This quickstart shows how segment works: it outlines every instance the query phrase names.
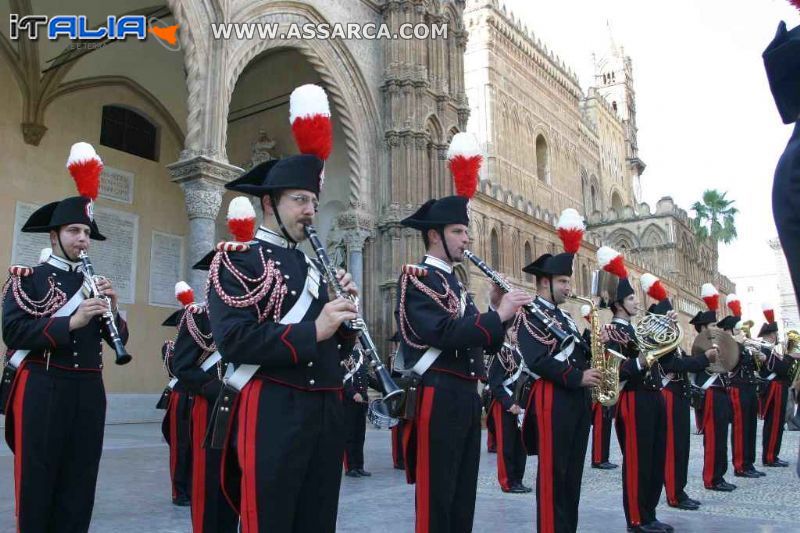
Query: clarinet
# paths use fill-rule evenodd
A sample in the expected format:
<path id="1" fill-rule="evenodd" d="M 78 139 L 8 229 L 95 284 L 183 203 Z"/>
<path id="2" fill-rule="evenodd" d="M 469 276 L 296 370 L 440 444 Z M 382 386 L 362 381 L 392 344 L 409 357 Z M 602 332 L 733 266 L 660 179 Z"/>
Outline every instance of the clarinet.
<path id="1" fill-rule="evenodd" d="M 561 348 L 565 348 L 575 341 L 575 336 L 564 331 L 558 322 L 552 319 L 545 313 L 541 309 L 533 300 L 532 302 L 524 306 L 526 310 L 545 325 L 548 330 L 558 341 Z M 468 250 L 464 250 L 464 255 L 489 278 L 491 282 L 507 293 L 512 290 L 511 285 L 503 279 L 480 258 Z"/>
<path id="2" fill-rule="evenodd" d="M 94 268 L 88 256 L 84 250 L 80 250 L 79 258 L 83 265 L 84 273 L 85 277 L 93 296 L 105 302 L 109 309 L 103 315 L 104 321 L 108 329 L 112 342 L 116 357 L 115 361 L 117 365 L 124 365 L 131 361 L 132 357 L 126 350 L 122 342 L 115 322 L 113 313 L 110 308 L 111 304 L 110 299 L 106 296 L 101 294 L 96 285 Z"/>
<path id="3" fill-rule="evenodd" d="M 383 402 L 392 416 L 396 416 L 402 408 L 405 392 L 394 381 L 379 356 L 377 348 L 372 339 L 363 318 L 359 317 L 344 324 L 345 328 L 358 333 L 358 339 L 364 354 L 368 356 L 377 378 L 383 391 Z M 336 296 L 346 298 L 353 302 L 358 310 L 358 299 L 344 293 L 335 271 L 314 227 L 310 225 L 305 225 L 305 232 L 324 270 L 323 274 L 332 288 Z"/>

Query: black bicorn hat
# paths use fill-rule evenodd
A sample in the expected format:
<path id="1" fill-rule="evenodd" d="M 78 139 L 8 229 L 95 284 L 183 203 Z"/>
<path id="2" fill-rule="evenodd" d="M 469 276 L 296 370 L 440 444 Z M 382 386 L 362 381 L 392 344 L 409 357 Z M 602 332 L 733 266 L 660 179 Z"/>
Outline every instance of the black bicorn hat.
<path id="1" fill-rule="evenodd" d="M 758 337 L 762 337 L 768 334 L 778 332 L 778 327 L 777 322 L 765 322 L 761 327 L 758 334 Z"/>
<path id="2" fill-rule="evenodd" d="M 537 277 L 564 276 L 573 276 L 573 268 L 574 254 L 566 252 L 554 255 L 547 253 L 540 256 L 531 263 L 522 269 L 524 273 L 530 274 Z"/>
<path id="3" fill-rule="evenodd" d="M 733 330 L 742 318 L 734 315 L 728 315 L 721 320 L 716 324 L 720 329 L 727 330 Z"/>
<path id="4" fill-rule="evenodd" d="M 321 189 L 324 161 L 315 155 L 301 154 L 263 162 L 258 164 L 238 178 L 224 185 L 228 189 L 258 197 L 262 197 L 279 190 L 292 189 L 300 189 L 309 191 L 318 196 Z"/>
<path id="5" fill-rule="evenodd" d="M 56 230 L 63 226 L 73 224 L 82 224 L 90 227 L 90 238 L 101 241 L 107 239 L 100 232 L 94 217 L 92 199 L 81 196 L 73 196 L 60 201 L 48 203 L 33 212 L 20 230 L 27 233 L 47 233 L 52 230 Z"/>
<path id="6" fill-rule="evenodd" d="M 182 316 L 186 309 L 182 308 L 175 311 L 171 314 L 162 322 L 162 326 L 172 327 L 176 327 L 179 323 Z"/>
<path id="7" fill-rule="evenodd" d="M 708 310 L 699 312 L 688 322 L 692 325 L 699 326 L 712 324 L 717 322 L 716 312 L 714 311 Z"/>
<path id="8" fill-rule="evenodd" d="M 762 55 L 770 88 L 782 120 L 786 124 L 796 122 L 800 116 L 800 26 L 787 31 L 786 22 L 780 21 L 775 37 L 765 50 Z"/>
<path id="9" fill-rule="evenodd" d="M 401 221 L 402 225 L 422 231 L 433 229 L 453 224 L 458 224 L 469 225 L 468 198 L 462 196 L 454 195 L 442 198 L 437 200 L 433 199 L 429 200 L 423 204 L 411 215 Z"/>
<path id="10" fill-rule="evenodd" d="M 669 298 L 665 298 L 657 303 L 651 304 L 648 309 L 649 313 L 660 315 L 666 315 L 667 312 L 673 310 L 673 307 Z"/>

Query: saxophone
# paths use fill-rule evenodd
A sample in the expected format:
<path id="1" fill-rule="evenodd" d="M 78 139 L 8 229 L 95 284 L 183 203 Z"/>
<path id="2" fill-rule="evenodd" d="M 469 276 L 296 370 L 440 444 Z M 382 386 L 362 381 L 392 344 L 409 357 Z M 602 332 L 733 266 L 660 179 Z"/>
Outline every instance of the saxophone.
<path id="1" fill-rule="evenodd" d="M 590 325 L 591 339 L 590 343 L 591 353 L 591 366 L 600 372 L 602 377 L 600 386 L 591 388 L 592 400 L 606 407 L 616 404 L 619 398 L 620 382 L 619 375 L 620 365 L 626 359 L 623 355 L 612 350 L 606 350 L 600 339 L 600 326 L 599 311 L 592 299 L 578 296 L 571 294 L 570 299 L 590 306 Z"/>

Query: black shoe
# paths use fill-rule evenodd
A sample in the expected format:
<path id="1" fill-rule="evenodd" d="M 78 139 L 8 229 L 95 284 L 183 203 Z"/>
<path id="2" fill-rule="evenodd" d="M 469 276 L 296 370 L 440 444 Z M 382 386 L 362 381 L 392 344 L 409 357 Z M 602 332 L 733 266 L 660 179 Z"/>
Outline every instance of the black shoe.
<path id="1" fill-rule="evenodd" d="M 366 471 L 362 468 L 357 468 L 359 469 L 355 469 L 361 477 L 370 477 L 372 474 L 370 472 Z"/>
<path id="2" fill-rule="evenodd" d="M 618 465 L 607 461 L 606 462 L 600 463 L 592 463 L 592 468 L 607 470 L 618 468 Z"/>
<path id="3" fill-rule="evenodd" d="M 676 508 L 683 510 L 699 510 L 699 505 L 687 499 L 688 500 L 683 500 L 674 505 L 673 504 L 669 504 L 671 507 Z"/>
<path id="4" fill-rule="evenodd" d="M 514 484 L 508 489 L 503 489 L 502 488 L 503 492 L 517 494 L 527 493 L 527 490 L 520 484 Z"/>
<path id="5" fill-rule="evenodd" d="M 737 477 L 752 478 L 759 478 L 762 476 L 760 475 L 754 471 L 743 471 L 741 472 L 736 472 L 733 474 Z"/>
<path id="6" fill-rule="evenodd" d="M 405 470 L 404 464 L 396 464 L 395 466 L 394 464 L 394 469 L 403 470 Z"/>
<path id="7" fill-rule="evenodd" d="M 346 470 L 345 476 L 350 477 L 357 478 L 362 477 L 358 469 L 352 469 L 347 471 Z"/>
<path id="8" fill-rule="evenodd" d="M 788 463 L 782 460 L 776 458 L 775 462 L 769 463 L 765 462 L 764 461 L 763 466 L 768 467 L 788 467 Z"/>
<path id="9" fill-rule="evenodd" d="M 719 491 L 726 492 L 732 492 L 736 487 L 736 486 L 727 482 L 723 480 L 714 485 L 710 487 L 705 487 L 709 490 Z"/>
<path id="10" fill-rule="evenodd" d="M 667 533 L 673 533 L 674 531 L 674 527 L 666 523 L 660 521 L 656 519 L 648 525 L 653 526 L 660 527 L 661 529 Z"/>
<path id="11" fill-rule="evenodd" d="M 526 493 L 530 493 L 533 492 L 533 488 L 525 485 L 521 483 L 520 482 L 520 486 L 522 486 L 525 490 Z"/>
<path id="12" fill-rule="evenodd" d="M 756 474 L 760 477 L 766 477 L 766 473 L 762 471 L 757 470 L 753 468 L 754 469 L 750 470 L 752 472 Z"/>
<path id="13" fill-rule="evenodd" d="M 191 502 L 190 498 L 185 495 L 181 495 L 172 500 L 173 505 L 179 506 L 183 507 L 192 505 L 191 504 Z"/>
<path id="14" fill-rule="evenodd" d="M 628 532 L 637 533 L 665 533 L 666 530 L 651 523 L 649 524 L 645 524 L 638 526 L 628 527 L 627 530 Z"/>
<path id="15" fill-rule="evenodd" d="M 687 501 L 694 504 L 698 506 L 698 507 L 702 505 L 702 502 L 694 499 L 693 498 L 689 498 L 687 497 L 685 501 Z"/>

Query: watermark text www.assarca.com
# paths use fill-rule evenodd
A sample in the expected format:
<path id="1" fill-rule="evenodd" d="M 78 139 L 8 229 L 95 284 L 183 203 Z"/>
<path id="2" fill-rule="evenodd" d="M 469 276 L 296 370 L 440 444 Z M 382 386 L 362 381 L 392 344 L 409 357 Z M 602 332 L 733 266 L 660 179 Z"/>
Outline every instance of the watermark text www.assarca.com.
<path id="1" fill-rule="evenodd" d="M 385 24 L 367 23 L 337 23 L 333 24 L 321 23 L 289 24 L 252 22 L 254 23 L 211 23 L 212 38 L 220 40 L 284 39 L 321 40 L 375 40 L 448 39 L 448 24 L 417 24 L 407 23 L 400 25 L 395 32 Z"/>

